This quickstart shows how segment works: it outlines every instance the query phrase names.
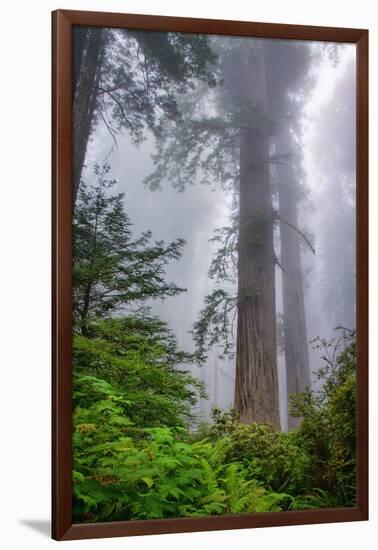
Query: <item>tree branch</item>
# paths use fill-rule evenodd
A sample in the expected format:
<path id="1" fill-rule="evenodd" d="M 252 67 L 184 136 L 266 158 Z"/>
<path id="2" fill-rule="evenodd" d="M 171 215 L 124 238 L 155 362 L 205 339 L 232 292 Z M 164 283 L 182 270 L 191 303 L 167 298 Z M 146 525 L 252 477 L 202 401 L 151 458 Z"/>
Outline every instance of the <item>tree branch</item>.
<path id="1" fill-rule="evenodd" d="M 284 269 L 282 265 L 278 259 L 278 258 L 275 254 L 274 259 L 275 257 L 275 262 L 279 267 L 287 276 L 289 275 L 287 271 Z"/>
<path id="2" fill-rule="evenodd" d="M 286 224 L 287 225 L 296 231 L 304 240 L 314 255 L 316 253 L 314 248 L 309 240 L 303 232 L 302 232 L 295 226 L 289 222 L 285 220 L 283 220 L 280 216 L 276 215 L 275 218 L 276 219 L 282 223 Z"/>

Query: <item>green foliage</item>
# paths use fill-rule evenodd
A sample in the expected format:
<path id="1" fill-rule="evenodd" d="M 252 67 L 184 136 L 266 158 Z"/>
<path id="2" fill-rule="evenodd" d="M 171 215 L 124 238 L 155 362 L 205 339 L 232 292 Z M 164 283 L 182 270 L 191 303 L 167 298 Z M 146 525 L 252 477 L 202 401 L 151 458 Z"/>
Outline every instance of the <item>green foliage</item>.
<path id="1" fill-rule="evenodd" d="M 197 181 L 205 185 L 220 184 L 224 189 L 235 190 L 239 177 L 239 170 L 234 162 L 238 153 L 238 146 L 239 128 L 235 126 L 231 116 L 227 115 L 220 117 L 209 117 L 201 111 L 201 100 L 207 93 L 202 90 L 202 98 L 199 100 L 197 93 L 186 97 L 186 109 L 182 114 L 182 122 L 178 125 L 171 123 L 164 126 L 156 142 L 156 152 L 152 156 L 155 166 L 154 171 L 145 178 L 145 182 L 151 190 L 161 189 L 162 184 L 171 183 L 172 187 L 182 192 L 187 188 L 188 184 Z"/>
<path id="2" fill-rule="evenodd" d="M 324 366 L 318 372 L 319 378 L 323 380 L 322 390 L 317 394 L 310 391 L 294 396 L 292 400 L 292 414 L 303 418 L 301 425 L 296 435 L 298 445 L 302 446 L 311 458 L 308 466 L 310 475 L 314 485 L 332 495 L 333 501 L 339 506 L 354 506 L 356 496 L 356 355 L 355 336 L 354 332 L 342 329 L 344 333 L 338 341 L 326 342 L 318 338 L 314 341 L 317 347 L 323 350 L 323 357 Z"/>
<path id="3" fill-rule="evenodd" d="M 234 514 L 274 511 L 281 511 L 287 509 L 288 503 L 294 500 L 289 495 L 271 492 L 266 491 L 257 480 L 249 478 L 247 470 L 240 464 L 236 462 L 231 462 L 217 472 L 222 472 L 219 478 L 219 484 L 224 492 L 225 498 L 225 508 L 223 513 Z"/>
<path id="4" fill-rule="evenodd" d="M 235 411 L 222 412 L 216 409 L 213 413 L 214 423 L 211 431 L 214 439 L 213 452 L 211 462 L 219 468 L 222 464 L 237 462 L 243 465 L 248 479 L 256 480 L 269 490 L 280 493 L 284 490 L 292 494 L 297 494 L 304 491 L 311 486 L 310 481 L 305 473 L 307 465 L 308 458 L 294 442 L 293 434 L 275 431 L 271 426 L 255 422 L 250 424 L 241 424 Z"/>
<path id="5" fill-rule="evenodd" d="M 108 418 L 99 409 L 87 411 L 92 418 L 91 427 L 81 423 L 84 415 L 81 411 L 76 417 L 76 423 L 75 442 L 75 470 L 76 474 L 74 515 L 79 520 L 102 521 L 112 519 L 140 519 L 200 515 L 206 515 L 223 511 L 221 491 L 217 488 L 214 473 L 202 455 L 201 449 L 195 446 L 191 446 L 181 440 L 181 433 L 180 429 L 162 428 L 143 429 L 140 438 L 131 438 L 124 435 L 128 427 L 119 423 L 118 436 L 111 428 L 117 422 L 114 407 L 107 408 Z"/>
<path id="6" fill-rule="evenodd" d="M 205 297 L 205 303 L 204 308 L 200 311 L 198 320 L 194 323 L 192 333 L 198 352 L 201 357 L 206 358 L 206 352 L 210 349 L 217 347 L 220 351 L 220 357 L 232 358 L 234 355 L 234 345 L 232 335 L 232 329 L 236 314 L 237 298 L 231 295 L 223 289 L 218 288 Z"/>
<path id="7" fill-rule="evenodd" d="M 323 389 L 317 394 L 299 394 L 295 400 L 295 410 L 303 419 L 300 428 L 290 433 L 277 432 L 270 426 L 258 423 L 241 424 L 235 411 L 213 410 L 213 424 L 201 427 L 199 432 L 190 435 L 179 416 L 173 394 L 168 398 L 164 379 L 155 379 L 154 362 L 176 362 L 165 340 L 167 329 L 161 321 L 150 319 L 151 324 L 138 318 L 99 322 L 93 340 L 76 337 L 75 352 L 77 367 L 74 383 L 74 519 L 81 522 L 247 513 L 343 506 L 353 506 L 355 502 L 355 438 L 354 434 L 355 374 L 355 346 L 352 334 L 348 340 L 348 346 L 319 372 L 319 376 L 324 377 Z M 137 400 L 139 368 L 130 357 L 123 363 L 129 349 L 137 350 L 138 360 L 151 361 L 142 379 L 143 388 L 155 386 L 156 394 L 171 400 L 171 414 L 168 405 L 161 417 L 157 406 L 154 412 L 155 418 L 149 418 L 144 411 L 154 405 Z M 165 351 L 156 355 L 156 349 L 160 344 Z M 181 397 L 183 405 L 189 397 L 184 392 Z M 141 393 L 148 399 L 148 390 Z"/>
<path id="8" fill-rule="evenodd" d="M 258 511 L 281 510 L 289 496 L 269 493 L 254 480 L 248 480 L 243 465 L 233 463 L 215 469 L 211 463 L 212 447 L 209 442 L 203 441 L 191 444 L 185 441 L 186 435 L 184 429 L 163 427 L 138 429 L 138 438 L 133 432 L 134 426 L 125 413 L 128 403 L 110 386 L 90 376 L 80 381 L 88 385 L 90 394 L 97 393 L 100 398 L 85 409 L 78 407 L 74 415 L 74 521 L 99 521 L 197 516 L 230 513 L 244 513 Z"/>
<path id="9" fill-rule="evenodd" d="M 131 229 L 132 225 L 124 209 L 124 194 L 109 194 L 117 181 L 108 178 L 110 166 L 106 164 L 101 167 L 95 166 L 96 184 L 89 187 L 83 183 L 80 188 L 78 200 L 75 209 L 73 229 L 73 310 L 75 323 L 82 333 L 88 334 L 91 317 L 108 317 L 127 305 L 136 309 L 147 300 L 177 295 L 185 290 L 165 281 L 165 270 L 168 263 L 181 257 L 184 240 L 178 239 L 169 243 L 162 241 L 152 241 L 151 232 L 147 231 L 137 238 L 133 237 Z"/>
<path id="10" fill-rule="evenodd" d="M 190 374 L 185 366 L 199 364 L 197 355 L 184 352 L 178 349 L 175 337 L 163 321 L 144 315 L 143 317 L 133 316 L 117 319 L 109 319 L 92 323 L 90 338 L 78 335 L 74 336 L 73 349 L 74 372 L 80 376 L 74 384 L 78 392 L 83 384 L 83 376 L 91 375 L 109 383 L 123 394 L 128 401 L 127 413 L 136 426 L 186 425 L 191 418 L 192 410 L 199 396 L 206 397 L 202 382 Z M 88 389 L 84 383 L 82 390 L 78 395 L 80 403 L 87 405 Z"/>
<path id="11" fill-rule="evenodd" d="M 177 94 L 184 94 L 193 88 L 199 80 L 211 88 L 217 83 L 210 67 L 215 61 L 215 57 L 210 48 L 208 36 L 204 35 L 194 35 L 183 33 L 170 33 L 116 30 L 112 36 L 117 48 L 117 55 L 109 56 L 107 60 L 104 87 L 104 108 L 108 108 L 119 129 L 127 128 L 135 142 L 139 143 L 144 137 L 144 132 L 147 128 L 156 135 L 160 134 L 162 121 L 171 120 L 177 123 L 181 117 L 180 110 L 177 101 Z"/>
<path id="12" fill-rule="evenodd" d="M 119 131 L 126 130 L 134 142 L 138 144 L 144 139 L 147 129 L 158 136 L 163 121 L 170 120 L 177 122 L 180 118 L 180 112 L 177 100 L 177 94 L 184 94 L 193 88 L 198 81 L 211 88 L 217 83 L 211 70 L 216 58 L 210 47 L 208 36 L 188 33 L 159 32 L 121 29 L 107 29 L 102 32 L 100 55 L 96 60 L 97 81 L 93 82 L 95 109 L 90 121 L 92 130 L 101 119 L 115 141 Z M 85 43 L 93 32 L 91 27 L 74 27 L 74 37 L 77 54 L 79 41 Z M 79 77 L 88 70 L 86 63 L 94 63 L 92 59 L 85 56 L 80 66 L 75 67 Z"/>
<path id="13" fill-rule="evenodd" d="M 73 339 L 73 421 L 74 425 L 73 448 L 73 513 L 75 521 L 107 521 L 263 512 L 336 506 L 353 506 L 355 502 L 355 433 L 356 353 L 353 333 L 343 337 L 338 343 L 318 340 L 314 343 L 323 351 L 323 367 L 318 374 L 322 384 L 319 393 L 309 392 L 294 396 L 292 413 L 302 418 L 301 427 L 290 433 L 281 433 L 262 423 L 241 424 L 237 412 L 214 409 L 212 423 L 191 434 L 194 407 L 200 397 L 206 397 L 204 386 L 192 373 L 193 367 L 201 365 L 207 346 L 219 344 L 223 334 L 219 326 L 227 333 L 237 301 L 223 290 L 217 290 L 210 296 L 194 332 L 200 352 L 191 353 L 180 350 L 174 335 L 165 322 L 151 315 L 145 303 L 148 299 L 172 296 L 184 290 L 165 280 L 165 267 L 169 261 L 180 257 L 183 241 L 179 239 L 171 243 L 152 242 L 149 231 L 134 239 L 122 196 L 109 193 L 115 182 L 106 178 L 110 167 L 96 168 L 98 184 L 93 187 L 82 186 L 74 220 L 74 263 L 73 274 L 75 331 Z M 219 255 L 219 262 L 213 265 L 215 278 L 225 267 Z M 232 235 L 227 233 L 221 237 L 228 248 L 233 246 Z"/>

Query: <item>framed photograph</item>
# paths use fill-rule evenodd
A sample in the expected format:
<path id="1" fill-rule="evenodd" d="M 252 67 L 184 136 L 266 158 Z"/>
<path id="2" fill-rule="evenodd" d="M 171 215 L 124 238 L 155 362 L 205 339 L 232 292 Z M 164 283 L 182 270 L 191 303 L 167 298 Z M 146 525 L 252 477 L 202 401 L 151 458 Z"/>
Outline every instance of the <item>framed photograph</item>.
<path id="1" fill-rule="evenodd" d="M 368 30 L 58 10 L 52 15 L 53 269 L 53 420 L 52 535 L 56 540 L 368 520 Z"/>

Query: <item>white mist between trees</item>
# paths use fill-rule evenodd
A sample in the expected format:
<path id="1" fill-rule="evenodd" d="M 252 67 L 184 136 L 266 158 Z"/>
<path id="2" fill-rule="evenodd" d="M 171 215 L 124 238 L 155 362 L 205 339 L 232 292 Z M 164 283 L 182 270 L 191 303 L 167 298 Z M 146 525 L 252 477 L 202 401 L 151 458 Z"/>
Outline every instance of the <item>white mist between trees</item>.
<path id="1" fill-rule="evenodd" d="M 297 215 L 299 229 L 310 238 L 316 250 L 314 257 L 303 239 L 299 238 L 304 288 L 305 318 L 307 329 L 307 342 L 318 335 L 328 338 L 333 335 L 334 326 L 341 324 L 354 329 L 354 242 L 353 238 L 354 216 L 354 165 L 343 154 L 354 140 L 354 135 L 346 135 L 345 128 L 353 120 L 355 64 L 353 46 L 341 46 L 339 50 L 339 61 L 335 67 L 329 56 L 324 53 L 319 62 L 317 48 L 313 47 L 314 61 L 308 72 L 313 78 L 307 89 L 297 91 L 302 94 L 297 126 L 296 146 L 300 149 L 297 165 L 306 194 L 298 203 Z M 181 194 L 166 181 L 161 190 L 151 192 L 142 182 L 155 169 L 150 155 L 155 151 L 154 136 L 147 132 L 147 139 L 137 149 L 126 132 L 117 134 L 117 148 L 105 123 L 100 120 L 92 134 L 88 147 L 83 175 L 87 181 L 91 181 L 93 163 L 107 160 L 111 165 L 112 176 L 118 180 L 117 191 L 125 192 L 127 212 L 137 234 L 147 229 L 153 232 L 154 238 L 169 240 L 180 237 L 186 240 L 181 260 L 167 265 L 167 278 L 181 287 L 188 288 L 187 292 L 167 300 L 151 302 L 152 311 L 167 322 L 177 336 L 179 345 L 185 350 L 192 351 L 194 347 L 190 332 L 203 306 L 205 296 L 216 288 L 216 283 L 207 277 L 211 259 L 216 250 L 216 243 L 210 241 L 216 229 L 227 225 L 234 206 L 231 193 L 213 182 L 208 186 L 199 184 L 200 177 Z M 219 349 L 209 350 L 207 362 L 193 373 L 206 383 L 209 399 L 201 399 L 198 414 L 200 420 L 208 420 L 212 406 L 227 408 L 234 403 L 235 359 L 219 358 Z M 281 427 L 287 430 L 285 355 L 278 345 L 278 380 Z M 281 319 L 283 311 L 282 282 L 285 274 L 280 267 L 275 266 L 277 318 Z M 308 343 L 309 371 L 319 367 L 319 354 Z M 277 223 L 274 234 L 276 254 L 280 259 L 281 253 Z M 269 166 L 273 182 L 282 166 L 278 164 Z M 213 110 L 211 93 L 205 109 L 209 115 Z M 236 292 L 236 281 L 229 281 L 226 286 L 231 292 Z M 337 141 L 337 155 L 326 155 Z M 237 318 L 235 318 L 232 339 L 236 337 Z M 276 144 L 276 154 L 285 154 L 283 150 Z M 348 271 L 351 275 L 347 282 L 343 277 Z M 281 225 L 281 231 L 288 230 Z M 354 129 L 352 122 L 349 131 Z"/>

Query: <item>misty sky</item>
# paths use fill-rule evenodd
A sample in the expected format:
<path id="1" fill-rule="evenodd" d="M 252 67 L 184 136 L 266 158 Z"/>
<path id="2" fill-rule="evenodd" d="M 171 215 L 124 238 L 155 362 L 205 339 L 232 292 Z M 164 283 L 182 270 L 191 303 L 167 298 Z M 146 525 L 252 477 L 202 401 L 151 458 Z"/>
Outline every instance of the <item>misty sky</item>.
<path id="1" fill-rule="evenodd" d="M 354 267 L 354 193 L 355 183 L 353 171 L 343 173 L 340 158 L 333 160 L 332 145 L 340 139 L 340 148 L 345 137 L 345 129 L 336 125 L 341 88 L 353 114 L 355 107 L 355 45 L 343 45 L 338 48 L 339 61 L 336 67 L 329 55 L 322 55 L 319 61 L 315 55 L 311 71 L 315 82 L 307 97 L 301 119 L 303 164 L 305 183 L 308 193 L 299 210 L 299 227 L 311 236 L 316 252 L 315 257 L 304 246 L 302 252 L 302 266 L 305 273 L 305 302 L 308 338 L 319 336 L 330 338 L 335 324 L 344 323 L 352 318 L 350 313 L 337 311 L 327 298 L 327 280 L 337 276 L 338 270 L 349 269 L 339 263 L 344 261 L 343 247 L 351 247 Z M 232 197 L 218 186 L 190 185 L 181 193 L 171 187 L 168 181 L 161 190 L 151 191 L 142 182 L 154 169 L 151 155 L 154 151 L 154 140 L 152 135 L 137 148 L 131 143 L 127 133 L 117 136 L 117 147 L 101 121 L 93 132 L 88 148 L 83 179 L 89 183 L 93 177 L 93 164 L 108 161 L 111 166 L 111 176 L 119 181 L 115 191 L 125 193 L 126 210 L 134 226 L 135 235 L 147 229 L 152 231 L 154 239 L 173 240 L 181 236 L 186 242 L 181 260 L 171 263 L 167 270 L 167 279 L 189 290 L 179 296 L 151 303 L 152 311 L 168 322 L 182 347 L 188 350 L 193 349 L 192 339 L 189 332 L 203 305 L 203 298 L 214 286 L 207 273 L 216 245 L 210 241 L 216 228 L 228 224 Z M 234 360 L 218 360 L 218 353 L 210 353 L 207 364 L 196 370 L 196 375 L 201 377 L 208 385 L 209 401 L 201 401 L 201 417 L 207 420 L 212 405 L 232 406 L 233 392 Z M 279 356 L 279 370 L 281 419 L 285 417 L 285 393 L 284 358 Z M 281 273 L 277 267 L 277 311 L 282 312 Z M 352 214 L 346 218 L 339 200 L 339 185 L 345 190 L 345 209 Z M 310 367 L 312 371 L 320 366 L 317 352 L 310 351 Z M 343 296 L 354 311 L 355 296 Z M 324 135 L 332 136 L 328 142 L 324 143 Z M 354 125 L 350 124 L 350 132 L 355 133 Z M 314 44 L 314 51 L 320 51 L 320 47 Z M 354 269 L 349 276 L 354 277 Z"/>

